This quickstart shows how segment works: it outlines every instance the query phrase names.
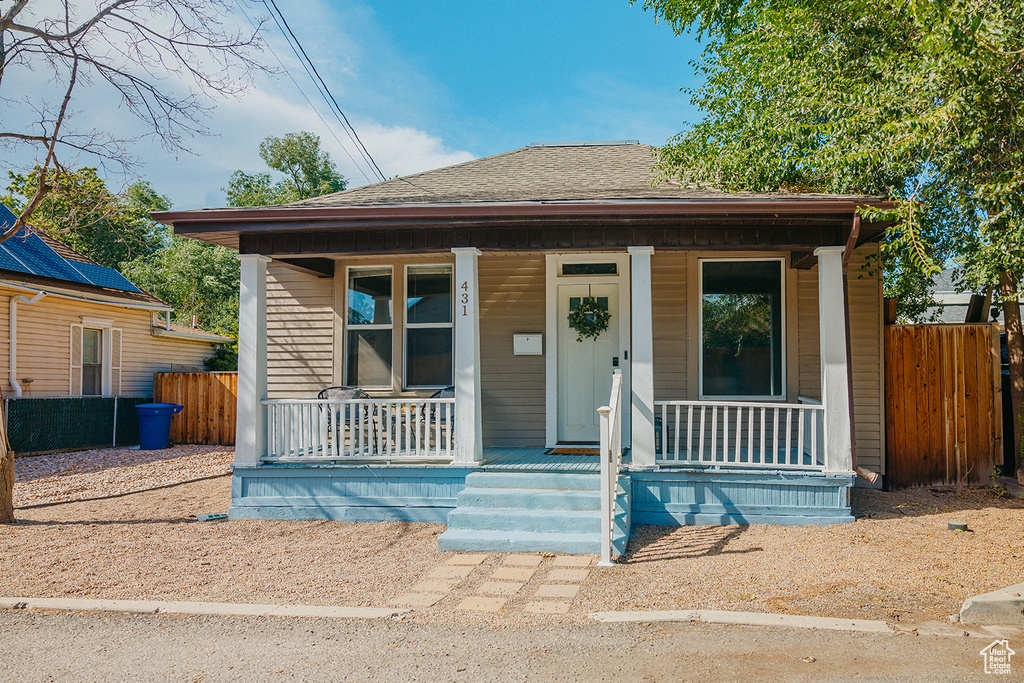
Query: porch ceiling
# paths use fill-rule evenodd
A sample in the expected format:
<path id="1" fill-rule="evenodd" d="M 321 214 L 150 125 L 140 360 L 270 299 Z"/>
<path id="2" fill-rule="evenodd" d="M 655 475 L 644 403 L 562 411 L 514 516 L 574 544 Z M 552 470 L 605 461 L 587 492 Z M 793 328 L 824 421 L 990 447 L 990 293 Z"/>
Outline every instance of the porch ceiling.
<path id="1" fill-rule="evenodd" d="M 259 253 L 274 256 L 313 256 L 322 254 L 445 251 L 457 246 L 487 249 L 583 249 L 601 247 L 623 247 L 640 244 L 672 249 L 701 249 L 710 248 L 791 250 L 798 251 L 825 245 L 845 245 L 857 203 L 850 201 L 819 201 L 801 200 L 785 202 L 620 202 L 404 207 L 352 207 L 325 209 L 216 210 L 156 215 L 158 219 L 173 225 L 178 234 L 238 249 L 243 253 Z M 874 239 L 886 228 L 882 223 L 863 223 L 859 241 Z"/>

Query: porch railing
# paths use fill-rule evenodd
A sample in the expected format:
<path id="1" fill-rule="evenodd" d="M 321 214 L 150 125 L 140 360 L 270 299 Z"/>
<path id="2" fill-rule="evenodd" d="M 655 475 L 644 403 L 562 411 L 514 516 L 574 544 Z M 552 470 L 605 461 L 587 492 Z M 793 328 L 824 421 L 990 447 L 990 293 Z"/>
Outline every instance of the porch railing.
<path id="1" fill-rule="evenodd" d="M 361 399 L 339 400 L 299 399 L 266 400 L 262 402 L 267 411 L 267 454 L 264 460 L 321 459 L 339 460 L 354 459 L 397 460 L 452 460 L 453 454 L 454 398 L 422 399 L 403 399 Z"/>
<path id="2" fill-rule="evenodd" d="M 614 370 L 609 405 L 598 408 L 600 420 L 601 514 L 601 566 L 611 566 L 611 550 L 617 494 L 619 469 L 621 465 L 622 450 L 621 445 L 621 410 L 622 376 L 620 370 Z"/>
<path id="3" fill-rule="evenodd" d="M 712 401 L 656 401 L 656 462 L 660 465 L 680 465 L 710 467 L 737 467 L 778 469 L 824 470 L 826 466 L 824 446 L 824 407 L 818 403 L 809 401 L 795 404 Z"/>

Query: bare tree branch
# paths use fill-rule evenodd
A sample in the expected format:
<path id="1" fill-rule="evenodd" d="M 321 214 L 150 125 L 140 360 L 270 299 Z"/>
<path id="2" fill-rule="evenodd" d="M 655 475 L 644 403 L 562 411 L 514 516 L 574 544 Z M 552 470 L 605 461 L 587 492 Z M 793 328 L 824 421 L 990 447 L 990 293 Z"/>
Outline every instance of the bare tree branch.
<path id="1" fill-rule="evenodd" d="M 80 5 L 72 0 L 59 0 L 58 11 L 46 16 L 34 16 L 36 5 L 24 0 L 16 0 L 0 17 L 0 86 L 6 86 L 8 70 L 28 72 L 36 83 L 51 81 L 63 89 L 63 98 L 36 96 L 9 110 L 22 116 L 0 116 L 0 147 L 8 150 L 37 149 L 35 166 L 41 170 L 35 195 L 20 214 L 17 227 L 25 225 L 52 183 L 47 172 L 61 168 L 60 155 L 84 153 L 127 167 L 134 163 L 127 150 L 139 134 L 127 139 L 115 130 L 80 130 L 75 128 L 72 91 L 84 88 L 106 88 L 119 104 L 142 122 L 147 132 L 170 151 L 186 151 L 193 138 L 210 133 L 203 122 L 216 97 L 236 97 L 245 90 L 255 72 L 270 72 L 257 58 L 262 46 L 259 23 L 251 32 L 232 20 L 234 9 L 229 0 L 103 0 L 89 10 L 88 16 L 79 16 Z M 5 89 L 0 89 L 0 105 L 14 105 Z M 23 115 L 35 111 L 34 119 Z"/>

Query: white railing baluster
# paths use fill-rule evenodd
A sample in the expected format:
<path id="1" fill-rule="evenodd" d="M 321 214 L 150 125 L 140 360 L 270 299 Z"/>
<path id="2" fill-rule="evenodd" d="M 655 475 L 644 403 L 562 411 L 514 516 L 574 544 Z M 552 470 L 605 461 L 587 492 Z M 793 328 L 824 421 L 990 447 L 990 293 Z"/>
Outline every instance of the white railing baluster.
<path id="1" fill-rule="evenodd" d="M 779 447 L 779 408 L 775 407 L 773 410 L 773 440 L 772 459 L 772 463 L 777 464 L 779 459 L 778 455 Z"/>
<path id="2" fill-rule="evenodd" d="M 700 405 L 700 411 L 698 451 L 696 460 L 700 461 L 704 459 L 705 427 L 705 413 L 707 405 Z"/>
<path id="3" fill-rule="evenodd" d="M 686 460 L 693 461 L 692 440 L 693 416 L 694 407 L 692 404 L 688 406 L 687 421 L 687 435 L 686 456 Z"/>
<path id="4" fill-rule="evenodd" d="M 801 410 L 798 413 L 798 431 L 797 464 L 803 464 L 804 454 L 804 447 L 805 411 Z"/>
<path id="5" fill-rule="evenodd" d="M 718 414 L 718 405 L 712 405 L 711 408 L 712 413 L 711 428 L 711 438 L 710 451 L 708 459 L 714 462 L 717 458 L 717 442 L 718 432 L 717 428 Z"/>
<path id="6" fill-rule="evenodd" d="M 792 456 L 791 451 L 792 427 L 792 408 L 786 408 L 786 429 L 785 454 L 784 463 L 789 464 L 791 463 Z"/>
<path id="7" fill-rule="evenodd" d="M 674 439 L 674 459 L 678 461 L 680 458 L 680 431 L 681 409 L 677 404 L 675 407 Z"/>

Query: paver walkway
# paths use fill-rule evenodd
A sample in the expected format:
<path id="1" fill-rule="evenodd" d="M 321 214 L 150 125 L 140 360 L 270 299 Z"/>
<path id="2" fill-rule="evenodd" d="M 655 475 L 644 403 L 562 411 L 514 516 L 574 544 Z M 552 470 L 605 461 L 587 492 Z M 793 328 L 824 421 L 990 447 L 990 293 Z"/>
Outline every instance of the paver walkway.
<path id="1" fill-rule="evenodd" d="M 499 566 L 485 565 L 490 554 L 459 554 L 450 558 L 442 565 L 432 568 L 419 583 L 393 601 L 394 606 L 428 608 L 444 599 L 471 577 L 484 579 L 472 589 L 472 595 L 463 598 L 454 609 L 488 612 L 501 612 L 511 600 L 529 585 L 535 599 L 522 605 L 523 611 L 534 614 L 567 614 L 580 591 L 580 585 L 589 575 L 594 556 L 588 555 L 581 556 L 529 554 L 507 554 Z"/>

